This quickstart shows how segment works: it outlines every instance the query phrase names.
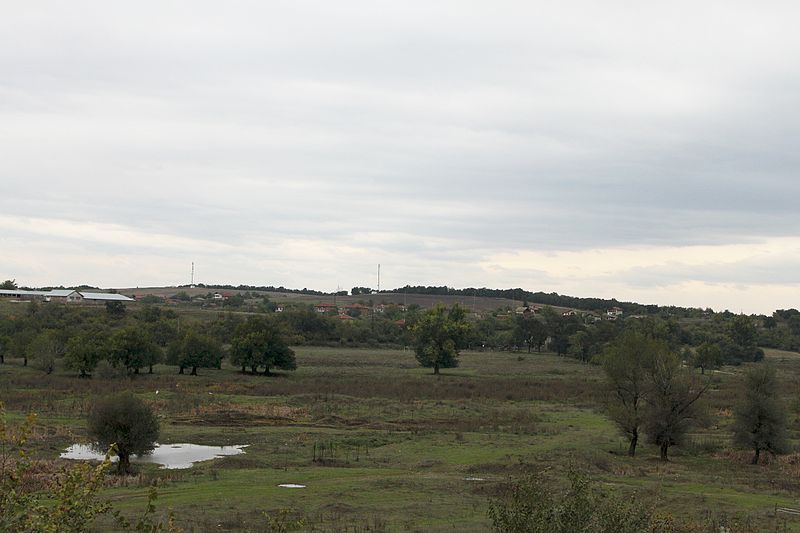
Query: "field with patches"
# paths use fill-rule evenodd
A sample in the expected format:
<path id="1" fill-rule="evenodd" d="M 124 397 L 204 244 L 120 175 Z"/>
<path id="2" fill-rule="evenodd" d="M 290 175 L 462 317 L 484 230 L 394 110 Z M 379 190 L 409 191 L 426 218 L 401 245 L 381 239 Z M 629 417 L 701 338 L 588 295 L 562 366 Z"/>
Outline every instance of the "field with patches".
<path id="1" fill-rule="evenodd" d="M 111 379 L 81 379 L 57 372 L 48 376 L 13 359 L 0 366 L 0 397 L 12 421 L 34 411 L 39 418 L 31 446 L 35 456 L 53 469 L 59 465 L 58 453 L 74 442 L 86 442 L 85 417 L 95 397 L 126 387 L 151 403 L 161 418 L 161 443 L 187 442 L 216 445 L 247 444 L 246 454 L 203 462 L 188 470 L 160 470 L 154 465 L 141 466 L 138 475 L 122 479 L 110 476 L 106 493 L 125 514 L 141 513 L 150 481 L 161 479 L 157 512 L 175 511 L 179 525 L 188 531 L 266 530 L 267 518 L 286 508 L 312 531 L 486 531 L 488 501 L 502 492 L 508 481 L 531 470 L 544 469 L 555 479 L 562 479 L 569 466 L 580 468 L 602 484 L 627 493 L 635 491 L 657 498 L 662 511 L 701 519 L 720 514 L 742 515 L 759 529 L 800 531 L 800 520 L 776 513 L 776 507 L 800 508 L 800 455 L 787 455 L 760 466 L 748 465 L 749 453 L 730 450 L 731 407 L 739 387 L 741 368 L 725 368 L 713 375 L 714 385 L 707 397 L 708 416 L 685 445 L 673 448 L 670 463 L 659 462 L 656 448 L 645 445 L 633 460 L 625 455 L 627 445 L 602 412 L 606 396 L 601 368 L 548 354 L 463 352 L 459 368 L 448 369 L 438 378 L 418 366 L 411 351 L 299 347 L 297 351 L 298 370 L 271 377 L 243 375 L 226 366 L 221 370 L 201 370 L 201 376 L 176 375 L 173 367 L 157 366 L 153 375 Z M 800 355 L 772 350 L 767 357 L 778 365 L 786 391 L 797 391 L 800 378 Z M 792 436 L 796 443 L 798 406 L 794 396 L 790 400 Z M 303 490 L 277 487 L 283 482 L 307 485 Z M 95 528 L 106 531 L 114 524 L 103 520 Z"/>

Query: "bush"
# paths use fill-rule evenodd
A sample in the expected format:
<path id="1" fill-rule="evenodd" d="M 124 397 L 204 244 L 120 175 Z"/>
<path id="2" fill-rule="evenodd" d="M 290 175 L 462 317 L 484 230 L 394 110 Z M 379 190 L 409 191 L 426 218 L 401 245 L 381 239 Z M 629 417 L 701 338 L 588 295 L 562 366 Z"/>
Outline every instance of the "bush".
<path id="1" fill-rule="evenodd" d="M 635 497 L 625 498 L 612 492 L 595 489 L 585 475 L 572 471 L 568 473 L 569 485 L 565 490 L 559 492 L 541 475 L 535 474 L 514 485 L 507 498 L 490 503 L 489 514 L 494 530 L 509 533 L 547 532 L 552 533 L 594 532 L 601 533 L 638 533 L 644 531 L 658 531 L 654 514 L 654 505 Z"/>

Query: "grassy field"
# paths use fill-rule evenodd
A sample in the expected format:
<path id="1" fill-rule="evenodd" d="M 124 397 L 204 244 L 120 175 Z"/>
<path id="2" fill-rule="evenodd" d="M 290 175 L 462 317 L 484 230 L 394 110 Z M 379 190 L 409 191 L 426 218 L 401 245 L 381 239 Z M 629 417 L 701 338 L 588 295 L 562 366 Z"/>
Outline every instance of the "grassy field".
<path id="1" fill-rule="evenodd" d="M 139 513 L 144 508 L 148 483 L 160 477 L 159 514 L 171 508 L 186 531 L 264 530 L 267 515 L 287 508 L 313 531 L 486 531 L 490 525 L 486 513 L 489 499 L 499 494 L 509 479 L 542 467 L 557 479 L 571 466 L 583 469 L 599 482 L 625 492 L 643 492 L 657 497 L 660 507 L 678 516 L 702 517 L 711 514 L 745 514 L 765 531 L 783 522 L 790 531 L 800 531 L 800 522 L 782 514 L 776 523 L 775 507 L 799 508 L 800 456 L 790 455 L 761 466 L 749 466 L 749 454 L 729 449 L 730 410 L 739 386 L 741 368 L 726 368 L 712 376 L 715 383 L 706 400 L 709 416 L 684 446 L 673 448 L 670 463 L 659 462 L 656 448 L 645 445 L 634 460 L 624 455 L 627 447 L 603 413 L 605 395 L 600 368 L 550 354 L 463 352 L 460 367 L 446 370 L 439 379 L 417 366 L 411 351 L 297 347 L 298 371 L 270 378 L 238 374 L 234 369 L 202 370 L 200 376 L 177 375 L 173 367 L 156 367 L 156 374 L 127 379 L 80 379 L 60 373 L 47 376 L 12 359 L 0 367 L 0 398 L 13 420 L 35 411 L 39 416 L 33 447 L 35 456 L 56 468 L 59 452 L 72 443 L 86 441 L 85 417 L 95 397 L 127 387 L 151 403 L 161 417 L 163 443 L 248 444 L 245 454 L 205 462 L 186 470 L 160 470 L 154 465 L 141 466 L 139 474 L 126 479 L 110 478 L 107 493 L 124 513 Z M 786 392 L 799 390 L 800 358 L 799 354 L 771 351 L 767 356 L 779 366 Z M 792 436 L 796 438 L 798 404 L 790 397 Z M 306 489 L 278 488 L 281 483 L 304 484 Z M 114 524 L 100 521 L 96 530 L 108 530 Z"/>

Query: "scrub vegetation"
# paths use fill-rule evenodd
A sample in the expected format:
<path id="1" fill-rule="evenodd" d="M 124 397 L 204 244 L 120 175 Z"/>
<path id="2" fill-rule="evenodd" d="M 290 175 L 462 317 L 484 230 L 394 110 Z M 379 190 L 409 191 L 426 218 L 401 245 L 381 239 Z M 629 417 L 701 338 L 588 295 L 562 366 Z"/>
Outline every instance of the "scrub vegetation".
<path id="1" fill-rule="evenodd" d="M 245 297 L 242 311 L 197 308 L 192 305 L 134 304 L 112 316 L 103 308 L 69 308 L 62 305 L 0 302 L 0 328 L 4 359 L 0 367 L 0 399 L 5 407 L 4 428 L 23 425 L 29 413 L 36 413 L 24 449 L 38 487 L 76 464 L 57 457 L 69 444 L 93 442 L 89 417 L 104 396 L 125 390 L 156 413 L 161 442 L 248 446 L 245 454 L 203 462 L 188 470 L 160 470 L 156 465 L 131 463 L 132 475 L 103 475 L 97 483 L 100 501 L 108 501 L 120 516 L 100 512 L 86 527 L 97 532 L 122 528 L 120 517 L 134 523 L 151 500 L 153 522 L 169 523 L 186 531 L 230 530 L 253 531 L 463 531 L 512 530 L 506 525 L 555 516 L 568 525 L 571 512 L 591 529 L 629 519 L 668 531 L 800 531 L 800 521 L 792 513 L 800 486 L 796 384 L 800 378 L 800 354 L 758 346 L 767 325 L 760 318 L 715 313 L 705 318 L 651 316 L 598 320 L 549 308 L 521 315 L 505 310 L 484 314 L 440 309 L 436 318 L 423 309 L 406 310 L 406 318 L 361 316 L 352 322 L 302 308 L 282 313 L 248 310 L 264 301 Z M 457 355 L 458 366 L 441 365 L 437 375 L 419 358 L 416 323 L 450 355 Z M 25 365 L 26 346 L 43 333 L 66 349 L 52 348 L 53 365 Z M 721 353 L 694 367 L 698 346 L 716 344 Z M 452 342 L 437 335 L 436 321 L 448 330 L 447 315 L 457 324 Z M 375 336 L 349 341 L 356 327 Z M 549 494 L 535 509 L 530 495 Z M 548 329 L 548 342 L 538 341 L 540 327 Z M 150 486 L 158 481 L 158 499 L 152 502 Z M 57 500 L 57 494 L 43 491 L 38 497 Z M 73 337 L 107 341 L 78 343 Z M 280 484 L 299 484 L 306 488 L 281 488 Z"/>

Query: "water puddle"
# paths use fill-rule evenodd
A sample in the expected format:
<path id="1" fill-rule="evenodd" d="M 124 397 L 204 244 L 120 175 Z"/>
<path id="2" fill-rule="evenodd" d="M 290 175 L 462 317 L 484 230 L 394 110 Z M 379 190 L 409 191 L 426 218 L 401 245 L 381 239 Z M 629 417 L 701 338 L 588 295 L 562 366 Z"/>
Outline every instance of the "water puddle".
<path id="1" fill-rule="evenodd" d="M 288 484 L 279 484 L 278 487 L 295 489 L 306 488 L 306 485 L 286 483 Z"/>
<path id="2" fill-rule="evenodd" d="M 160 464 L 165 469 L 181 469 L 190 468 L 197 462 L 205 461 L 219 457 L 242 454 L 247 445 L 227 446 L 210 446 L 186 443 L 157 445 L 152 454 L 146 455 L 140 457 L 135 455 L 131 456 L 131 462 Z M 90 445 L 82 444 L 75 444 L 59 455 L 61 458 L 79 460 L 95 460 L 102 461 L 106 455 L 96 452 Z M 111 459 L 116 462 L 117 457 Z"/>

